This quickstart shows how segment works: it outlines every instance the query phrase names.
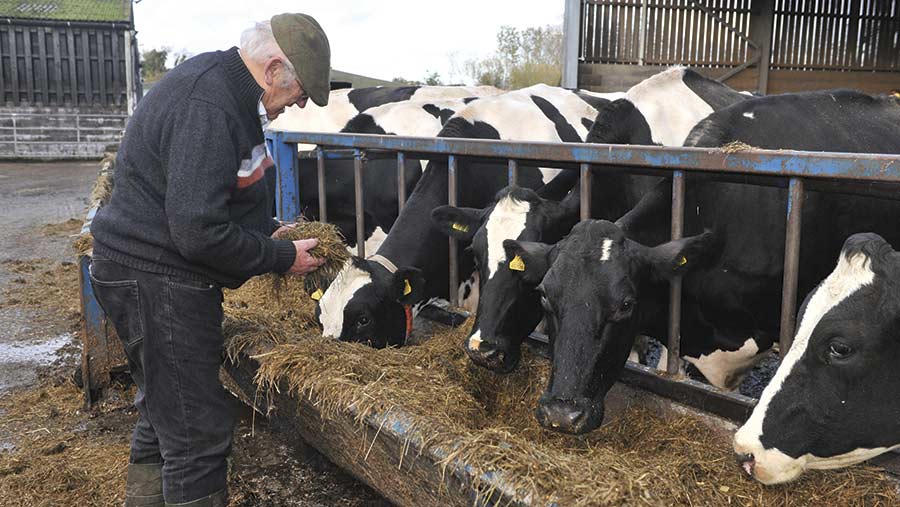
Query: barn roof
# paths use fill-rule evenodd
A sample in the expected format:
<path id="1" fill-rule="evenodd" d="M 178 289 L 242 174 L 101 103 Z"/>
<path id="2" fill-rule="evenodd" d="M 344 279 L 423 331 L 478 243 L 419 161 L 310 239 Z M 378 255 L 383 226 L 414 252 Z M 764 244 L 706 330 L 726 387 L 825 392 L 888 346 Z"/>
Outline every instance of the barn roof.
<path id="1" fill-rule="evenodd" d="M 71 21 L 130 22 L 132 5 L 131 0 L 0 0 L 0 18 L 41 19 L 59 21 Z"/>

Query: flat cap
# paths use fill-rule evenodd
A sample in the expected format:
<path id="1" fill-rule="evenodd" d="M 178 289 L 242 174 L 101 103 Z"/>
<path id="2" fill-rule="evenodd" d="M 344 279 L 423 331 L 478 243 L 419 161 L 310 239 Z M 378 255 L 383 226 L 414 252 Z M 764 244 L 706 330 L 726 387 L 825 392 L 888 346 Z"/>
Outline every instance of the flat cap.
<path id="1" fill-rule="evenodd" d="M 294 67 L 303 86 L 312 101 L 320 106 L 325 106 L 328 102 L 330 87 L 330 46 L 325 32 L 314 18 L 308 15 L 300 13 L 286 13 L 276 15 L 271 18 L 272 32 L 277 43 Z"/>

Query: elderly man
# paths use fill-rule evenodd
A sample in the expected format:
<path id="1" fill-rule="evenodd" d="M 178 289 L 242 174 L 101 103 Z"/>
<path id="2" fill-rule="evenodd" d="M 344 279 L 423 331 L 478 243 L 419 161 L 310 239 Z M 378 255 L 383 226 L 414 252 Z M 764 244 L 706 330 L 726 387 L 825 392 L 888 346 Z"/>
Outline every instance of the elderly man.
<path id="1" fill-rule="evenodd" d="M 138 390 L 135 401 L 140 415 L 133 434 L 126 490 L 125 506 L 225 506 L 227 459 L 231 447 L 234 417 L 218 376 L 223 354 L 222 287 L 237 288 L 252 276 L 269 272 L 307 274 L 323 262 L 308 254 L 316 240 L 285 241 L 271 238 L 280 225 L 272 218 L 273 191 L 265 172 L 274 166 L 266 151 L 262 128 L 292 103 L 304 108 L 308 99 L 324 107 L 329 95 L 330 46 L 323 30 L 312 17 L 301 14 L 281 14 L 242 33 L 240 49 L 197 55 L 171 71 L 141 101 L 129 123 L 118 154 L 114 191 L 110 203 L 99 211 L 91 227 L 95 242 L 90 276 L 96 296 L 123 343 Z"/>

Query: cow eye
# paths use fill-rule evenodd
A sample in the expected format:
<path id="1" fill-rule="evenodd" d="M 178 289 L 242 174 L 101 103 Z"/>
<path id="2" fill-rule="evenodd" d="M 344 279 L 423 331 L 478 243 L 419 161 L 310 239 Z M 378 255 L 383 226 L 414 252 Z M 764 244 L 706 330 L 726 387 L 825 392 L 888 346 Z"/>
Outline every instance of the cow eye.
<path id="1" fill-rule="evenodd" d="M 623 300 L 620 306 L 620 310 L 623 312 L 630 312 L 634 307 L 635 301 L 632 299 L 625 299 L 627 300 Z"/>
<path id="2" fill-rule="evenodd" d="M 837 359 L 841 359 L 845 358 L 853 353 L 853 349 L 848 345 L 842 342 L 836 341 L 830 343 L 828 352 L 830 356 Z"/>
<path id="3" fill-rule="evenodd" d="M 364 315 L 364 316 L 359 317 L 357 321 L 357 326 L 360 327 L 364 327 L 370 324 L 371 321 L 370 321 L 369 317 L 368 317 Z"/>

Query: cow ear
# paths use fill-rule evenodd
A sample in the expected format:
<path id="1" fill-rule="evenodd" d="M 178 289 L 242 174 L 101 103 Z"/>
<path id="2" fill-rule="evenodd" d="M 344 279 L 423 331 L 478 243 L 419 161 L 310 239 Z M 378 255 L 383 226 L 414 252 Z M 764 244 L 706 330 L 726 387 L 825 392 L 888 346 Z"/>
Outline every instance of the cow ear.
<path id="1" fill-rule="evenodd" d="M 392 276 L 391 285 L 391 290 L 392 298 L 398 302 L 405 305 L 416 303 L 424 299 L 425 293 L 425 279 L 420 270 L 412 267 L 399 268 Z"/>
<path id="2" fill-rule="evenodd" d="M 432 212 L 431 217 L 433 225 L 441 232 L 451 237 L 464 242 L 471 242 L 472 238 L 482 222 L 484 213 L 481 209 L 458 207 L 445 205 L 435 208 Z"/>
<path id="3" fill-rule="evenodd" d="M 691 270 L 708 265 L 716 258 L 721 249 L 721 242 L 718 235 L 710 231 L 706 231 L 702 234 L 672 241 L 647 249 L 647 258 L 654 271 L 663 278 L 669 279 L 686 274 Z"/>
<path id="4" fill-rule="evenodd" d="M 535 285 L 539 284 L 548 270 L 552 263 L 551 258 L 555 245 L 533 242 L 510 240 L 504 240 L 503 245 L 506 255 L 506 262 L 509 270 L 530 284 Z"/>

